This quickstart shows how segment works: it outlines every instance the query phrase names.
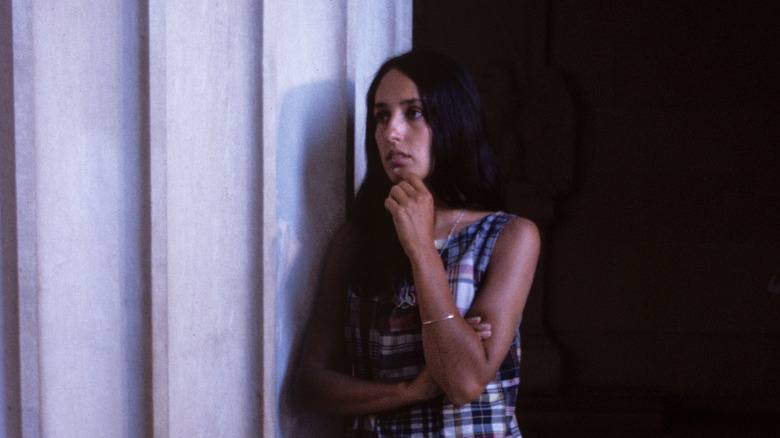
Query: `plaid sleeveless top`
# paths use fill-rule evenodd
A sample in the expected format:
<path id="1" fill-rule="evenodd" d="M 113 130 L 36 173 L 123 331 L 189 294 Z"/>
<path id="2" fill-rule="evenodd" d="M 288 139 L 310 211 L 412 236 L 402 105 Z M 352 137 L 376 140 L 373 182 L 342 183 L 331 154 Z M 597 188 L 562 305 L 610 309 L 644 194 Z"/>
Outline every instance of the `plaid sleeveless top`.
<path id="1" fill-rule="evenodd" d="M 357 416 L 349 421 L 346 437 L 469 437 L 492 438 L 521 436 L 514 414 L 519 380 L 520 340 L 518 327 L 509 350 L 495 377 L 476 400 L 457 408 L 443 395 L 427 402 L 377 414 Z M 347 351 L 356 377 L 373 380 L 406 380 L 414 378 L 425 365 L 423 351 L 420 319 L 413 285 L 401 288 L 396 297 L 362 298 L 348 292 L 344 332 Z M 441 254 L 451 290 L 460 314 L 465 315 L 477 295 L 497 237 L 507 222 L 515 216 L 501 212 L 488 215 L 452 236 Z"/>

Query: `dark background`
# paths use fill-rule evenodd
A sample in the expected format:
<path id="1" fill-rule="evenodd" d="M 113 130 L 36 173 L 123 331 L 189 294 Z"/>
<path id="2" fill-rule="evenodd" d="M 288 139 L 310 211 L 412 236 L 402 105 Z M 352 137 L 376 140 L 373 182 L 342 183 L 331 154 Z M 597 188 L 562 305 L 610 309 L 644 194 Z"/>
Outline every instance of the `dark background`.
<path id="1" fill-rule="evenodd" d="M 414 46 L 446 51 L 461 61 L 475 77 L 487 107 L 492 138 L 504 166 L 512 211 L 534 218 L 544 234 L 542 261 L 523 321 L 523 394 L 517 408 L 524 436 L 698 436 L 771 436 L 780 431 L 780 294 L 769 291 L 770 280 L 780 268 L 780 49 L 780 3 L 771 1 L 615 0 L 588 1 L 564 0 L 515 1 L 417 0 L 414 5 Z"/>

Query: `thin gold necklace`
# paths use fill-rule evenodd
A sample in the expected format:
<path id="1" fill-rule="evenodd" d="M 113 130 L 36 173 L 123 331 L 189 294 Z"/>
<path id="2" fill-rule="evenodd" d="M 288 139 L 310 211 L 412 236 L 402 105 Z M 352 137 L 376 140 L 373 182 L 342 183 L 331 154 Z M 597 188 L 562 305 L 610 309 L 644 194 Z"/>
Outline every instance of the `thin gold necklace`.
<path id="1" fill-rule="evenodd" d="M 441 257 L 445 248 L 446 248 L 456 228 L 460 222 L 464 214 L 465 210 L 466 209 L 462 209 L 460 212 L 447 237 L 439 252 L 439 256 Z"/>

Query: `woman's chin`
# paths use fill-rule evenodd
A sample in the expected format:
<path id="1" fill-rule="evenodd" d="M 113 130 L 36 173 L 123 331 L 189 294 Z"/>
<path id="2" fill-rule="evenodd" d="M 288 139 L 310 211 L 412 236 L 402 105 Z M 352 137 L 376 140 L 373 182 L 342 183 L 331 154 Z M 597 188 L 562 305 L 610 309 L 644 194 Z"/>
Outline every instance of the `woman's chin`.
<path id="1" fill-rule="evenodd" d="M 404 167 L 394 167 L 392 168 L 385 168 L 385 172 L 390 181 L 394 184 L 396 184 L 402 181 L 403 179 L 400 175 L 401 171 Z"/>
<path id="2" fill-rule="evenodd" d="M 418 176 L 418 177 L 424 181 L 429 176 L 427 172 L 421 172 L 410 169 L 403 166 L 396 166 L 398 167 L 386 168 L 385 170 L 386 174 L 391 182 L 394 184 L 401 182 L 404 178 L 400 176 L 402 173 L 406 173 Z M 406 172 L 403 170 L 406 169 Z"/>

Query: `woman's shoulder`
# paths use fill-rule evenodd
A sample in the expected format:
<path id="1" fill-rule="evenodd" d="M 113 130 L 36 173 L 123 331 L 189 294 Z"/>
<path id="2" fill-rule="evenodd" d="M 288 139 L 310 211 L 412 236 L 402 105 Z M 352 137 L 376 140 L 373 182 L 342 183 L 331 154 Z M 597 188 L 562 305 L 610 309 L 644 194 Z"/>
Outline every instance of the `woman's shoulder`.
<path id="1" fill-rule="evenodd" d="M 462 219 L 460 223 L 459 230 L 474 226 L 477 224 L 482 224 L 491 221 L 491 222 L 500 217 L 507 214 L 506 213 L 499 211 L 471 210 L 466 209 L 464 212 Z"/>
<path id="2" fill-rule="evenodd" d="M 535 223 L 530 219 L 501 212 L 500 214 L 506 221 L 501 230 L 495 245 L 503 247 L 508 250 L 510 248 L 516 251 L 527 252 L 529 251 L 538 253 L 541 239 L 539 230 Z"/>
<path id="3" fill-rule="evenodd" d="M 522 241 L 526 244 L 537 245 L 540 238 L 540 234 L 538 228 L 534 222 L 529 219 L 503 211 L 484 211 L 468 210 L 463 219 L 469 220 L 463 227 L 463 229 L 470 227 L 476 232 L 480 232 L 497 237 L 497 242 L 504 242 L 514 246 Z"/>
<path id="4" fill-rule="evenodd" d="M 522 217 L 503 211 L 466 210 L 463 216 L 462 225 L 462 229 L 478 223 L 483 223 L 487 226 L 495 226 L 501 228 L 510 227 L 511 229 L 530 230 L 538 230 L 534 222 L 526 218 Z"/>

